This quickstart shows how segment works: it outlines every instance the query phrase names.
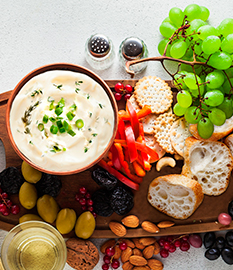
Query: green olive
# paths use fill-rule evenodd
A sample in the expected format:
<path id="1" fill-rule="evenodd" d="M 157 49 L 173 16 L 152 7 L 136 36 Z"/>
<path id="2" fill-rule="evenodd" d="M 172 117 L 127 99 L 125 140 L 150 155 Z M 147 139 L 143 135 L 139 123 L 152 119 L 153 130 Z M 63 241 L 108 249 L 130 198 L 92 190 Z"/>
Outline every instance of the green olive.
<path id="1" fill-rule="evenodd" d="M 37 191 L 34 185 L 27 182 L 24 182 L 20 188 L 19 193 L 19 200 L 22 206 L 27 209 L 31 209 L 36 205 L 37 197 Z"/>
<path id="2" fill-rule="evenodd" d="M 66 234 L 70 232 L 71 232 L 75 225 L 76 219 L 76 214 L 74 210 L 73 209 L 65 208 L 58 213 L 56 221 L 56 227 L 61 234 Z"/>
<path id="3" fill-rule="evenodd" d="M 49 195 L 45 194 L 37 200 L 37 209 L 38 213 L 43 220 L 49 223 L 53 223 L 56 220 L 58 212 L 59 212 L 59 207 L 57 203 L 53 197 Z"/>
<path id="4" fill-rule="evenodd" d="M 40 180 L 42 176 L 42 172 L 41 172 L 30 166 L 27 162 L 23 161 L 21 167 L 21 171 L 24 178 L 27 182 L 32 183 L 36 183 Z"/>
<path id="5" fill-rule="evenodd" d="M 78 219 L 75 226 L 75 233 L 79 238 L 86 239 L 90 237 L 93 233 L 95 229 L 96 224 L 95 219 L 91 212 L 90 211 L 86 211 L 81 214 Z"/>
<path id="6" fill-rule="evenodd" d="M 24 215 L 19 218 L 19 223 L 22 223 L 28 221 L 34 220 L 43 221 L 42 218 L 37 215 L 33 214 L 26 214 Z"/>

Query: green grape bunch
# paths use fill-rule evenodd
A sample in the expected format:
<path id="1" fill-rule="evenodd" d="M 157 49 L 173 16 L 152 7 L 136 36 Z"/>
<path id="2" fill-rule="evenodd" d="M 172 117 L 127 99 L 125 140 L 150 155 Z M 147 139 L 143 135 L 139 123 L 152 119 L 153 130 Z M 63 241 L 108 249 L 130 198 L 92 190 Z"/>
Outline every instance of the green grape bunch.
<path id="1" fill-rule="evenodd" d="M 177 102 L 174 106 L 174 113 L 178 116 L 184 116 L 187 122 L 191 124 L 197 124 L 197 129 L 200 136 L 204 139 L 208 139 L 213 133 L 214 129 L 214 125 L 219 126 L 223 125 L 227 119 L 231 118 L 233 114 L 233 68 L 232 64 L 233 56 L 233 19 L 229 18 L 224 19 L 216 28 L 208 24 L 207 19 L 209 18 L 210 12 L 206 7 L 195 4 L 190 4 L 183 11 L 177 7 L 170 8 L 169 15 L 161 24 L 159 28 L 160 32 L 164 37 L 158 45 L 158 52 L 168 60 L 172 60 L 178 62 L 178 68 L 175 74 L 168 73 L 172 76 L 175 87 L 178 89 Z"/>

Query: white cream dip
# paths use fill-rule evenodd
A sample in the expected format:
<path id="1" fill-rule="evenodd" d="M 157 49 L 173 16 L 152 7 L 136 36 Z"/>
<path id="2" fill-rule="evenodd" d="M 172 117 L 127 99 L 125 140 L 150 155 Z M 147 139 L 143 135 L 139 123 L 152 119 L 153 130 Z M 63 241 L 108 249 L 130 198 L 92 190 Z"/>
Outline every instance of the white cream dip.
<path id="1" fill-rule="evenodd" d="M 13 101 L 10 113 L 10 126 L 13 138 L 18 148 L 28 159 L 41 168 L 52 171 L 67 171 L 77 170 L 91 163 L 100 155 L 101 155 L 109 143 L 113 133 L 114 123 L 114 112 L 110 100 L 103 88 L 95 81 L 86 75 L 80 73 L 69 71 L 56 70 L 54 71 L 48 71 L 32 78 L 23 86 Z M 78 127 L 76 126 L 76 122 L 79 118 Z M 80 123 L 85 125 L 80 128 Z M 53 130 L 50 129 L 53 124 Z"/>

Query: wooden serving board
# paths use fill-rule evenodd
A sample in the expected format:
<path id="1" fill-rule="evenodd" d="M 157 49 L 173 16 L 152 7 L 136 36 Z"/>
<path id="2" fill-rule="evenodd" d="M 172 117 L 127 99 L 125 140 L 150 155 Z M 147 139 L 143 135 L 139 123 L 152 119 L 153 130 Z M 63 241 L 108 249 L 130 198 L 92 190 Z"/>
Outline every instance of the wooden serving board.
<path id="1" fill-rule="evenodd" d="M 176 167 L 172 168 L 168 167 L 164 168 L 158 173 L 153 166 L 150 172 L 145 176 L 139 190 L 134 192 L 134 208 L 127 215 L 132 214 L 137 215 L 141 223 L 146 220 L 156 223 L 167 220 L 174 221 L 176 225 L 170 228 L 165 229 L 161 229 L 159 233 L 154 235 L 158 236 L 167 235 L 175 235 L 213 231 L 233 229 L 233 222 L 228 226 L 223 226 L 216 222 L 218 215 L 223 212 L 227 212 L 228 204 L 233 198 L 233 180 L 231 180 L 227 191 L 223 194 L 217 197 L 205 196 L 202 204 L 191 217 L 185 220 L 176 220 L 158 211 L 149 204 L 147 200 L 147 193 L 150 182 L 155 178 L 160 175 L 180 173 L 183 165 L 183 161 L 178 161 Z M 56 199 L 61 208 L 67 207 L 72 208 L 76 211 L 78 215 L 81 213 L 81 208 L 78 202 L 75 201 L 75 195 L 81 186 L 85 186 L 91 194 L 100 187 L 92 180 L 91 175 L 93 168 L 78 174 L 65 176 L 60 176 L 62 183 L 62 190 Z M 7 103 L 12 91 L 8 91 L 0 95 L 0 138 L 4 144 L 6 157 L 6 167 L 14 166 L 19 168 L 22 162 L 12 148 L 7 135 L 5 120 L 5 115 Z M 109 217 L 104 217 L 98 216 L 96 220 L 97 224 L 94 232 L 91 238 L 112 238 L 116 237 L 108 228 L 109 221 L 120 221 L 123 217 L 115 213 Z M 36 209 L 28 210 L 21 207 L 19 215 L 14 215 L 4 216 L 0 214 L 0 229 L 9 230 L 18 223 L 19 217 L 26 213 L 36 213 Z M 153 234 L 146 232 L 139 227 L 135 229 L 128 229 L 126 237 L 135 237 L 152 236 Z M 118 81 L 110 80 L 105 82 L 112 88 Z M 125 80 L 121 83 L 135 85 L 136 80 Z M 18 203 L 18 195 L 11 196 L 13 202 Z M 65 237 L 71 237 L 75 233 L 73 232 Z M 124 104 L 119 104 L 119 108 L 123 108 Z"/>

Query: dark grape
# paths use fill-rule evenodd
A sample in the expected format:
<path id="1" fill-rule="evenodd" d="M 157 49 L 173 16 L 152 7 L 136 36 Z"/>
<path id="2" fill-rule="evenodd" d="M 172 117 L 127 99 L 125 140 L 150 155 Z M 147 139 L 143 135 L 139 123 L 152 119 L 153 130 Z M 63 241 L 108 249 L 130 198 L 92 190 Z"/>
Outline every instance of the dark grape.
<path id="1" fill-rule="evenodd" d="M 221 254 L 222 258 L 227 264 L 232 265 L 233 263 L 233 250 L 231 248 L 227 247 L 226 247 L 222 250 Z"/>
<path id="2" fill-rule="evenodd" d="M 210 248 L 208 249 L 207 249 L 205 253 L 205 257 L 210 260 L 216 260 L 220 255 L 220 250 L 217 248 Z"/>
<path id="3" fill-rule="evenodd" d="M 229 203 L 228 207 L 228 211 L 229 215 L 233 218 L 233 200 Z"/>
<path id="4" fill-rule="evenodd" d="M 210 248 L 214 245 L 216 238 L 215 233 L 213 232 L 207 232 L 204 236 L 204 240 L 203 242 L 206 249 Z"/>
<path id="5" fill-rule="evenodd" d="M 215 243 L 216 248 L 219 248 L 217 249 L 222 250 L 225 246 L 226 242 L 224 238 L 225 237 L 219 236 L 221 237 L 217 237 Z"/>
<path id="6" fill-rule="evenodd" d="M 230 245 L 228 246 L 233 247 L 233 231 L 228 231 L 225 236 L 225 238 L 227 245 Z"/>

